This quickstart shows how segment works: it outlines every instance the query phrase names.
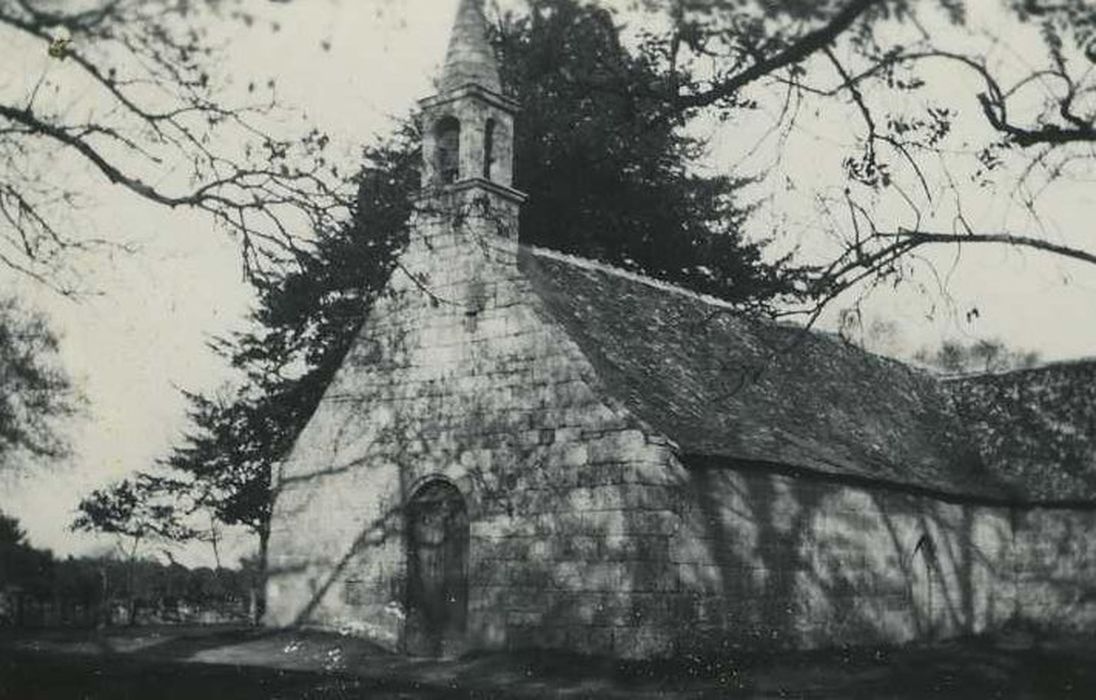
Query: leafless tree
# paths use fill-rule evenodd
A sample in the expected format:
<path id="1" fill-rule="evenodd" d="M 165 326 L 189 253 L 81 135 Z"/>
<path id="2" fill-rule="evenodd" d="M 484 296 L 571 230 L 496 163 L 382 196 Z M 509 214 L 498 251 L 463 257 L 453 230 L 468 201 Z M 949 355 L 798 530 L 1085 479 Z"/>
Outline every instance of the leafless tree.
<path id="1" fill-rule="evenodd" d="M 1033 250 L 1096 265 L 1096 242 L 1058 235 L 1046 222 L 1041 200 L 1054 185 L 1091 182 L 1096 161 L 1096 7 L 1090 0 L 1002 0 L 998 3 L 976 3 L 965 0 L 711 0 L 648 0 L 647 7 L 670 18 L 668 31 L 645 36 L 647 50 L 665 69 L 662 84 L 636 87 L 661 93 L 668 113 L 711 111 L 727 114 L 769 99 L 774 106 L 770 133 L 782 139 L 797 129 L 813 129 L 820 110 L 844 108 L 857 143 L 844 157 L 845 184 L 817 195 L 825 226 L 839 242 L 837 253 L 817 268 L 814 291 L 822 304 L 850 288 L 904 277 L 924 249 L 998 244 Z M 973 220 L 964 194 L 981 184 L 1006 192 L 1024 216 L 993 224 Z"/>
<path id="2" fill-rule="evenodd" d="M 251 22 L 244 5 L 233 0 L 89 0 L 80 3 L 49 0 L 0 0 L 0 38 L 48 56 L 55 69 L 27 81 L 23 90 L 16 75 L 0 91 L 0 261 L 67 293 L 72 286 L 58 271 L 70 250 L 100 244 L 67 215 L 80 198 L 80 188 L 62 184 L 56 173 L 74 166 L 155 205 L 204 212 L 241 241 L 247 273 L 260 276 L 272 257 L 292 255 L 301 233 L 330 225 L 346 204 L 340 173 L 323 158 L 327 137 L 314 130 L 297 138 L 276 136 L 265 119 L 277 105 L 274 81 L 241 89 L 240 103 L 230 103 L 215 77 L 216 42 L 209 31 L 230 21 Z M 75 106 L 58 87 L 60 80 L 78 82 L 88 95 Z"/>

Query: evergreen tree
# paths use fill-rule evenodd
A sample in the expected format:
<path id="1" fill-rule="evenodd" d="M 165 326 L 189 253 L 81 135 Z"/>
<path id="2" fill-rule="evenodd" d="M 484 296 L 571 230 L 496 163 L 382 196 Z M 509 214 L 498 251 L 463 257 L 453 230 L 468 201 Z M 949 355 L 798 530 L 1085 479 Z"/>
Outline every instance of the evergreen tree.
<path id="1" fill-rule="evenodd" d="M 751 209 L 736 200 L 744 181 L 724 176 L 705 177 L 692 171 L 706 144 L 684 133 L 685 113 L 667 115 L 660 97 L 648 88 L 663 81 L 656 57 L 648 51 L 630 52 L 623 46 L 611 11 L 574 0 L 531 0 L 527 14 L 508 17 L 495 32 L 503 80 L 522 106 L 516 127 L 516 187 L 530 194 L 521 215 L 521 236 L 524 241 L 621 266 L 739 303 L 764 307 L 780 295 L 794 293 L 796 277 L 784 264 L 764 262 L 762 245 L 744 239 L 741 229 Z"/>
<path id="2" fill-rule="evenodd" d="M 172 477 L 152 476 L 164 490 L 188 497 L 196 508 L 206 508 L 223 524 L 244 526 L 256 535 L 259 545 L 259 566 L 264 566 L 269 530 L 272 472 L 307 422 L 365 318 L 369 302 L 386 283 L 397 254 L 407 240 L 407 227 L 419 178 L 419 149 L 417 134 L 409 125 L 386 143 L 365 150 L 356 201 L 349 223 L 336 231 L 320 231 L 313 251 L 299 254 L 296 267 L 281 277 L 268 280 L 260 290 L 260 302 L 252 317 L 253 330 L 216 343 L 214 348 L 243 373 L 246 381 L 229 396 L 211 398 L 189 393 L 191 429 L 183 443 L 165 461 L 173 473 Z M 262 597 L 258 595 L 257 615 L 262 615 Z"/>
<path id="3" fill-rule="evenodd" d="M 57 430 L 57 420 L 74 415 L 80 399 L 57 362 L 58 340 L 41 316 L 28 312 L 12 298 L 0 298 L 0 469 L 5 468 L 14 455 L 51 459 L 62 456 L 68 450 Z"/>

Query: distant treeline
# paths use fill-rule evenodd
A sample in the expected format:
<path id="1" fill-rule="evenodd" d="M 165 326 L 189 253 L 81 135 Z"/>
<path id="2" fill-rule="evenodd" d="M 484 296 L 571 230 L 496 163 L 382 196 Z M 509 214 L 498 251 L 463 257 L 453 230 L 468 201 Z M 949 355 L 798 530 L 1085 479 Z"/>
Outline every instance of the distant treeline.
<path id="1" fill-rule="evenodd" d="M 57 558 L 48 550 L 34 548 L 27 540 L 17 521 L 0 513 L 0 626 L 95 626 L 137 624 L 238 622 L 249 619 L 255 572 L 253 567 L 244 565 L 241 569 L 188 568 L 176 563 L 166 564 L 146 559 L 127 559 L 115 556 Z"/>

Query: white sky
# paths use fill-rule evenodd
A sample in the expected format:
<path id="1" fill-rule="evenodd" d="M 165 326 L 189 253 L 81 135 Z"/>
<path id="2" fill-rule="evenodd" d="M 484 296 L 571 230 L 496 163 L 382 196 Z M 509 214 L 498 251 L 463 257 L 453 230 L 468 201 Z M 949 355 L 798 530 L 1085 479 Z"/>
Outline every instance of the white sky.
<path id="1" fill-rule="evenodd" d="M 211 391 L 229 376 L 204 343 L 236 326 L 248 308 L 250 292 L 242 280 L 237 248 L 204 217 L 163 210 L 101 185 L 90 188 L 91 205 L 78 216 L 94 233 L 138 244 L 137 254 L 80 258 L 80 270 L 97 295 L 72 303 L 0 266 L 0 287 L 15 292 L 49 314 L 63 338 L 62 359 L 90 401 L 85 419 L 73 428 L 74 455 L 67 463 L 0 475 L 0 508 L 19 516 L 35 544 L 63 553 L 79 553 L 104 544 L 104 540 L 66 532 L 78 499 L 89 490 L 148 466 L 166 454 L 184 426 L 184 405 L 176 388 Z M 431 81 L 442 61 L 456 0 L 303 0 L 285 5 L 257 4 L 281 25 L 281 31 L 240 31 L 221 63 L 238 84 L 275 75 L 283 102 L 306 112 L 309 122 L 330 133 L 341 153 L 352 154 L 412 108 L 415 100 L 431 92 Z M 965 251 L 952 270 L 948 286 L 950 305 L 937 294 L 923 296 L 908 288 L 893 294 L 879 293 L 867 303 L 868 316 L 896 321 L 899 333 L 891 348 L 907 352 L 952 337 L 999 337 L 1015 348 L 1039 350 L 1047 360 L 1096 354 L 1096 270 L 1051 257 L 999 248 Z M 791 138 L 785 167 L 817 188 L 840 179 L 825 167 L 834 144 L 848 140 L 848 121 L 830 114 Z M 712 137 L 712 169 L 753 168 L 761 155 L 742 160 L 763 129 L 764 113 L 754 120 L 701 129 Z M 1092 185 L 1079 184 L 1053 192 L 1045 207 L 1064 238 L 1091 232 L 1096 200 Z M 758 225 L 779 221 L 795 230 L 794 239 L 809 249 L 818 214 L 811 199 L 798 190 L 774 194 L 774 212 Z M 43 69 L 40 46 L 15 43 L 0 45 L 0 92 Z M 974 194 L 969 206 L 990 222 L 1007 206 L 1007 194 Z M 972 87 L 944 77 L 941 84 L 969 102 Z M 969 323 L 964 313 L 976 305 L 981 315 Z M 951 256 L 940 256 L 940 269 L 951 268 Z"/>

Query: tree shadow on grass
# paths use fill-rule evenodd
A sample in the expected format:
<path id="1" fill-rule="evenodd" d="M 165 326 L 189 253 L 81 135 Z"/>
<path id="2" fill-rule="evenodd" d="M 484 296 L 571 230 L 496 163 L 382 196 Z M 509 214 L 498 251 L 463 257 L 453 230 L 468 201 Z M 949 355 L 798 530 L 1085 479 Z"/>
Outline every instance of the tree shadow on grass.
<path id="1" fill-rule="evenodd" d="M 62 655 L 20 655 L 7 655 L 0 663 L 0 699 L 13 700 L 81 698 L 85 700 L 144 700 L 155 697 L 162 700 L 232 698 L 236 700 L 269 700 L 273 698 L 408 698 L 432 698 L 467 697 L 467 693 L 454 688 L 431 686 L 416 679 L 370 678 L 341 673 L 309 670 L 292 670 L 253 666 L 173 662 L 128 656 L 113 657 L 108 660 L 90 656 Z"/>

